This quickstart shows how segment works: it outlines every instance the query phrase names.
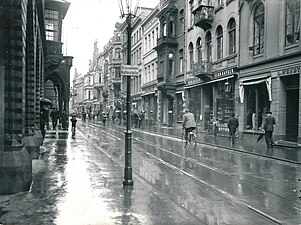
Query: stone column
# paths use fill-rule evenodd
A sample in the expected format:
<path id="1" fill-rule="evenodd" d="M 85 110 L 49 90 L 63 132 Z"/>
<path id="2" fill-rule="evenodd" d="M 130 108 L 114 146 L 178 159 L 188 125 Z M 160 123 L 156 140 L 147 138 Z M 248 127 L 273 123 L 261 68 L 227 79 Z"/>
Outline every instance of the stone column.
<path id="1" fill-rule="evenodd" d="M 1 20 L 0 25 L 0 36 L 2 41 L 0 43 L 0 75 L 1 81 L 0 96 L 0 136 L 0 181 L 0 194 L 9 194 L 29 190 L 32 179 L 32 164 L 30 155 L 22 143 L 22 138 L 25 133 L 25 70 L 26 66 L 25 59 L 26 34 L 27 0 L 9 1 L 4 0 L 0 7 Z"/>

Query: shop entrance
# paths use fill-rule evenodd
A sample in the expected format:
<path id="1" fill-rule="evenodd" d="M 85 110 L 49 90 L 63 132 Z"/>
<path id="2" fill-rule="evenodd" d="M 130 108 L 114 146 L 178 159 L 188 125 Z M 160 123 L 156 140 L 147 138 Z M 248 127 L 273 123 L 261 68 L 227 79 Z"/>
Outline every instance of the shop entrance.
<path id="1" fill-rule="evenodd" d="M 287 102 L 286 115 L 286 122 L 287 120 L 286 127 L 286 140 L 288 141 L 297 142 L 298 132 L 298 125 L 299 101 L 299 90 L 297 89 L 294 89 L 290 90 L 286 90 L 286 98 Z"/>
<path id="2" fill-rule="evenodd" d="M 299 75 L 294 75 L 283 78 L 282 79 L 283 83 L 284 83 L 286 94 L 286 140 L 288 141 L 297 142 L 298 134 L 298 127 L 299 119 L 298 121 L 299 113 Z"/>

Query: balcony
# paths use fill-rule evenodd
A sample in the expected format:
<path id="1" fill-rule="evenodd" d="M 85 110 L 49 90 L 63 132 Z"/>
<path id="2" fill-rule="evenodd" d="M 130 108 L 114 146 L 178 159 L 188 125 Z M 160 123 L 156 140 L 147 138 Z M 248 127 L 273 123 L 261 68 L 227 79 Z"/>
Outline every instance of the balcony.
<path id="1" fill-rule="evenodd" d="M 92 86 L 96 89 L 102 89 L 104 87 L 104 83 L 97 83 Z"/>
<path id="2" fill-rule="evenodd" d="M 49 41 L 47 39 L 46 44 L 47 54 L 50 55 L 62 55 L 62 44 L 61 42 Z"/>
<path id="3" fill-rule="evenodd" d="M 206 6 L 204 3 L 200 3 L 195 9 L 192 13 L 194 14 L 194 20 L 195 26 L 199 27 L 205 31 L 211 28 L 212 28 L 212 23 L 214 19 L 214 9 L 213 5 L 208 2 Z"/>
<path id="4" fill-rule="evenodd" d="M 111 63 L 113 65 L 118 65 L 122 64 L 122 58 L 112 58 Z"/>
<path id="5" fill-rule="evenodd" d="M 210 80 L 211 80 L 212 76 L 212 63 L 203 60 L 195 63 L 194 62 L 193 69 L 193 75 L 198 77 L 205 81 Z"/>
<path id="6" fill-rule="evenodd" d="M 178 43 L 177 44 L 177 39 L 174 37 L 170 37 L 164 36 L 159 38 L 158 38 L 157 42 L 157 46 L 154 48 L 157 50 L 159 50 L 166 46 L 174 48 L 177 47 Z"/>

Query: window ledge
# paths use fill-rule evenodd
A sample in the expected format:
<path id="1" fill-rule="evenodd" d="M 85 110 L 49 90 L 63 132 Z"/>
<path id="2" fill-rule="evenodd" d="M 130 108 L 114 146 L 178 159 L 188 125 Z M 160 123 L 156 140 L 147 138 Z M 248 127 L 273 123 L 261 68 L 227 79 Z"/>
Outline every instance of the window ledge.
<path id="1" fill-rule="evenodd" d="M 187 31 L 188 29 L 188 32 L 194 29 L 194 28 L 193 24 L 192 26 L 188 27 Z"/>
<path id="2" fill-rule="evenodd" d="M 299 43 L 296 43 L 294 44 L 287 45 L 283 48 L 286 50 L 288 50 L 293 48 L 297 48 L 299 45 Z"/>
<path id="3" fill-rule="evenodd" d="M 254 134 L 255 135 L 264 134 L 264 132 L 260 130 L 243 130 L 242 133 L 245 134 Z"/>
<path id="4" fill-rule="evenodd" d="M 226 5 L 227 5 L 233 1 L 234 0 L 226 0 Z"/>
<path id="5" fill-rule="evenodd" d="M 215 8 L 215 13 L 224 8 L 224 3 L 221 4 Z"/>
<path id="6" fill-rule="evenodd" d="M 254 59 L 258 58 L 263 57 L 263 53 L 259 53 L 261 54 L 259 54 L 254 55 L 253 53 L 253 57 Z"/>

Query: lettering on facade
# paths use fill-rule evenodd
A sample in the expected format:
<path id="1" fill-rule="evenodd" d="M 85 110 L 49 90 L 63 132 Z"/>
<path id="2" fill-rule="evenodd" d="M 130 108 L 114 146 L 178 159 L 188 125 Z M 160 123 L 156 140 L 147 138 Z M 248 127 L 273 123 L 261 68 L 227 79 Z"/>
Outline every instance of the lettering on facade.
<path id="1" fill-rule="evenodd" d="M 218 72 L 219 73 L 214 74 L 214 77 L 220 77 L 230 75 L 234 73 L 235 72 L 233 67 L 232 69 L 230 69 Z"/>
<path id="2" fill-rule="evenodd" d="M 281 76 L 285 75 L 300 74 L 301 72 L 301 67 L 296 67 L 294 68 L 290 68 L 284 69 L 279 71 L 279 75 L 283 75 Z"/>

